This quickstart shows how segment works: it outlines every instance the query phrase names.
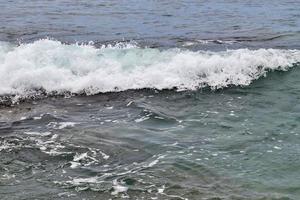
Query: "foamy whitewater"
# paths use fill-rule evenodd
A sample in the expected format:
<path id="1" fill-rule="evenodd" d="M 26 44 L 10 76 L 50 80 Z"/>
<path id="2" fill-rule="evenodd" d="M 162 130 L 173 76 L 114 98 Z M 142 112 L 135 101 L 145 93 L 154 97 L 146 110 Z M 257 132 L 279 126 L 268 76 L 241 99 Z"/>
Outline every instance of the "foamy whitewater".
<path id="1" fill-rule="evenodd" d="M 63 94 L 67 92 L 75 94 L 82 93 L 89 95 L 99 93 L 134 89 L 151 88 L 159 90 L 163 89 L 192 90 L 207 86 L 214 89 L 237 85 L 243 86 L 248 85 L 254 80 L 266 75 L 267 71 L 280 70 L 287 70 L 300 61 L 300 50 L 262 49 L 254 50 L 244 49 L 230 50 L 218 52 L 202 51 L 194 51 L 175 49 L 162 50 L 149 48 L 140 48 L 132 43 L 103 46 L 97 49 L 92 45 L 66 44 L 48 39 L 42 39 L 32 43 L 13 46 L 7 43 L 0 43 L 0 96 L 13 95 L 20 97 L 35 96 L 35 92 L 41 89 L 48 94 Z"/>

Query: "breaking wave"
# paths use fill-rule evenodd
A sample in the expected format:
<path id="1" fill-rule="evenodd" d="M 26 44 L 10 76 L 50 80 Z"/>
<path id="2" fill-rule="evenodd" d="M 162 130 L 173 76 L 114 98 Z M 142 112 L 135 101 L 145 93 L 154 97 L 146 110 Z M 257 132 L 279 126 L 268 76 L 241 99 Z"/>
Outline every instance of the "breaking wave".
<path id="1" fill-rule="evenodd" d="M 216 89 L 232 85 L 241 86 L 249 85 L 252 81 L 266 75 L 267 71 L 280 70 L 286 70 L 300 62 L 300 50 L 265 49 L 251 50 L 247 49 L 229 50 L 220 52 L 202 51 L 193 52 L 188 50 L 174 49 L 163 50 L 148 48 L 142 48 L 130 43 L 125 44 L 107 45 L 97 48 L 92 45 L 64 44 L 58 41 L 47 39 L 42 39 L 29 44 L 14 45 L 7 43 L 0 43 L 0 96 L 13 96 L 17 98 L 24 98 L 32 96 L 41 90 L 46 94 L 62 94 L 66 93 L 91 95 L 96 93 L 115 92 L 131 89 L 153 88 L 159 90 L 164 89 L 193 90 L 204 87 L 209 87 Z"/>

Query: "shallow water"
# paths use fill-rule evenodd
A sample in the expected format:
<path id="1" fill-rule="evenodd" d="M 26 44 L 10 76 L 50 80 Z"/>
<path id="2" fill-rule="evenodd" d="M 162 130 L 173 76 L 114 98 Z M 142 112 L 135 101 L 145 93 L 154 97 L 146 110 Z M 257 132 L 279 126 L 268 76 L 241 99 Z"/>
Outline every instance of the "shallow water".
<path id="1" fill-rule="evenodd" d="M 0 199 L 185 199 L 251 199 L 298 200 L 300 195 L 300 134 L 299 130 L 300 110 L 298 103 L 300 97 L 299 82 L 300 42 L 299 15 L 300 3 L 296 1 L 139 1 L 90 1 L 60 1 L 18 1 L 0 2 L 0 92 Z"/>

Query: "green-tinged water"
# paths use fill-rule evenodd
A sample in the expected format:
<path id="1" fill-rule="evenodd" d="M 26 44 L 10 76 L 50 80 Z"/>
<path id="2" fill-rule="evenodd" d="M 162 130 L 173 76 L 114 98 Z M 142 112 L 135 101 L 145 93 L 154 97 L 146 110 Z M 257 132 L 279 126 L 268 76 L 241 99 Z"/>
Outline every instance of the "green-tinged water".
<path id="1" fill-rule="evenodd" d="M 0 200 L 117 200 L 121 199 L 136 200 L 300 200 L 300 0 L 199 0 L 121 1 L 99 0 L 90 1 L 78 0 L 12 0 L 8 1 L 0 0 Z"/>
<path id="2" fill-rule="evenodd" d="M 145 90 L 67 98 L 49 98 L 13 106 L 1 108 L 1 141 L 0 145 L 1 175 L 0 196 L 4 199 L 111 199 L 235 199 L 298 199 L 299 195 L 300 135 L 299 131 L 300 109 L 298 102 L 300 97 L 299 80 L 300 70 L 296 67 L 287 72 L 272 72 L 247 87 L 237 87 L 213 91 L 205 89 L 201 91 L 188 91 L 184 92 Z"/>

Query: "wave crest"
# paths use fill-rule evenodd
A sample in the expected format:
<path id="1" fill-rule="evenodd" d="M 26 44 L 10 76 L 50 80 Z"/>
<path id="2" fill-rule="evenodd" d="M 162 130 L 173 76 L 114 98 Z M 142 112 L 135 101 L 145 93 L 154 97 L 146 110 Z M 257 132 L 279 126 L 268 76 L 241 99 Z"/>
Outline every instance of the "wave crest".
<path id="1" fill-rule="evenodd" d="M 267 70 L 286 70 L 294 64 L 300 62 L 300 50 L 263 49 L 253 50 L 246 49 L 230 50 L 220 52 L 200 51 L 194 52 L 186 50 L 174 49 L 164 50 L 145 48 L 140 48 L 133 44 L 126 44 L 96 48 L 92 45 L 64 44 L 58 41 L 44 39 L 28 44 L 22 44 L 18 46 L 12 46 L 6 43 L 0 43 L 0 96 L 11 95 L 25 97 L 34 95 L 37 89 L 41 89 L 47 94 L 53 93 L 62 94 L 66 92 L 75 94 L 84 93 L 90 95 L 102 92 L 122 91 L 130 89 L 140 89 L 145 88 L 166 89 L 176 88 L 180 90 L 194 90 L 203 87 L 221 88 L 233 85 L 248 85 L 254 80 L 266 75 Z"/>

